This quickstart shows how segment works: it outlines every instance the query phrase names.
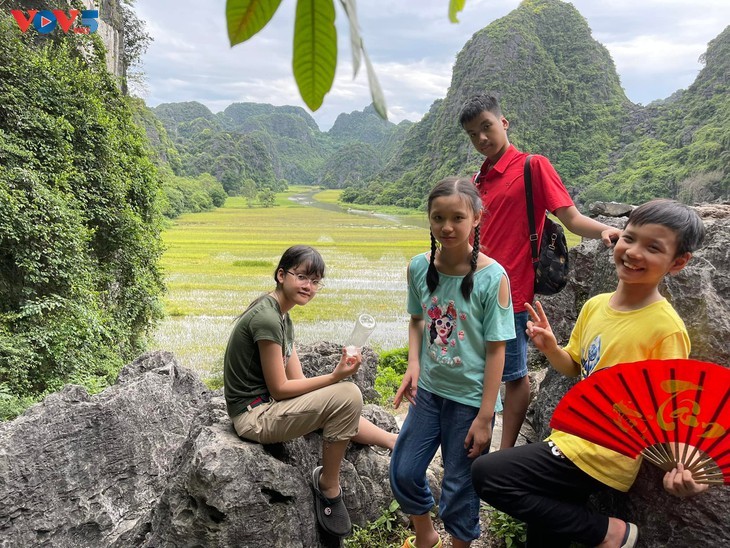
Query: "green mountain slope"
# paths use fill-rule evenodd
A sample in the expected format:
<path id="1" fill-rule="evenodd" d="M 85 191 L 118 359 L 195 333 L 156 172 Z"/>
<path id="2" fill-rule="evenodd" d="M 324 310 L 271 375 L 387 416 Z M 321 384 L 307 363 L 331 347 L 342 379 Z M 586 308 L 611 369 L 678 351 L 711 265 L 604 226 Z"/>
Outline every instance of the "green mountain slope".
<path id="1" fill-rule="evenodd" d="M 650 105 L 641 111 L 629 133 L 633 139 L 617 152 L 614 161 L 605 172 L 597 174 L 596 180 L 584 193 L 586 199 L 614 199 L 638 202 L 657 196 L 672 196 L 689 203 L 693 202 L 730 199 L 730 93 L 730 26 L 710 42 L 703 58 L 705 66 L 688 90 L 681 90 L 665 101 Z"/>
<path id="2" fill-rule="evenodd" d="M 361 142 L 376 146 L 387 140 L 395 125 L 391 122 L 381 119 L 376 112 L 372 104 L 361 111 L 356 111 L 348 114 L 344 113 L 339 115 L 332 127 L 327 133 L 334 141 L 343 142 Z"/>

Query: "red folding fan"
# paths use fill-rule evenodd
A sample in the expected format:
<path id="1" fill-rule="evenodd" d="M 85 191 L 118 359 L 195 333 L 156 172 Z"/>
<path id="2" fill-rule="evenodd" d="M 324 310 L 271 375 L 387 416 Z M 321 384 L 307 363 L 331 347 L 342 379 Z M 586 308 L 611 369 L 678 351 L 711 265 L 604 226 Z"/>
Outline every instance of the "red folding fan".
<path id="1" fill-rule="evenodd" d="M 698 483 L 730 483 L 730 394 L 730 370 L 716 364 L 686 359 L 652 360 L 620 364 L 595 372 L 571 388 L 556 407 L 550 426 L 564 432 L 570 433 L 635 459 L 639 454 L 662 469 L 669 471 L 681 462 Z"/>

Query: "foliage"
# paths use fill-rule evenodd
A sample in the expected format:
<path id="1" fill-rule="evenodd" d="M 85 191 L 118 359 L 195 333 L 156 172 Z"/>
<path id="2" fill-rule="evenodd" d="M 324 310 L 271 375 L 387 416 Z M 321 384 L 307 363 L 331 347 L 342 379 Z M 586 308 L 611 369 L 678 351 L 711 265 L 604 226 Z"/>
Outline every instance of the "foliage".
<path id="1" fill-rule="evenodd" d="M 276 202 L 275 194 L 271 189 L 266 189 L 260 192 L 259 192 L 257 197 L 260 205 L 265 208 L 274 207 Z"/>
<path id="2" fill-rule="evenodd" d="M 19 406 L 73 381 L 95 390 L 114 378 L 120 366 L 143 350 L 149 330 L 160 313 L 158 297 L 163 288 L 157 262 L 161 253 L 157 175 L 145 149 L 143 136 L 133 122 L 130 108 L 106 69 L 103 44 L 96 35 L 60 35 L 42 40 L 30 33 L 19 34 L 8 16 L 0 19 L 0 384 Z"/>
<path id="3" fill-rule="evenodd" d="M 337 38 L 335 24 L 334 0 L 297 0 L 293 49 L 293 71 L 302 98 L 311 110 L 316 111 L 321 105 L 325 96 L 331 88 L 337 63 Z M 226 17 L 229 39 L 232 46 L 248 40 L 255 35 L 267 24 L 279 7 L 281 0 L 226 0 Z M 377 112 L 383 119 L 387 119 L 387 109 L 384 97 L 371 63 L 366 53 L 360 33 L 355 0 L 339 0 L 349 20 L 350 40 L 353 58 L 354 76 L 359 70 L 361 59 L 365 60 L 373 103 Z"/>
<path id="4" fill-rule="evenodd" d="M 223 373 L 222 371 L 212 375 L 204 378 L 203 381 L 209 390 L 213 391 L 221 389 L 224 387 Z"/>
<path id="5" fill-rule="evenodd" d="M 27 397 L 22 397 L 16 396 L 6 384 L 0 384 L 0 421 L 10 420 L 21 414 L 23 411 L 35 402 L 35 398 Z"/>
<path id="6" fill-rule="evenodd" d="M 408 363 L 408 346 L 387 351 L 380 354 L 379 359 L 379 364 L 383 367 L 387 367 L 392 369 L 401 376 L 405 374 Z"/>
<path id="7" fill-rule="evenodd" d="M 337 34 L 335 26 L 335 10 L 333 0 L 297 0 L 294 34 L 293 71 L 296 82 L 304 101 L 311 110 L 316 111 L 322 104 L 325 95 L 331 88 L 334 79 L 337 55 Z"/>
<path id="8" fill-rule="evenodd" d="M 220 182 L 208 173 L 203 173 L 195 179 L 168 175 L 163 179 L 161 189 L 164 195 L 161 201 L 161 211 L 166 217 L 174 218 L 184 213 L 195 213 L 223 206 L 227 197 L 226 193 Z"/>
<path id="9" fill-rule="evenodd" d="M 147 138 L 146 143 L 149 155 L 159 171 L 171 171 L 178 175 L 182 175 L 182 167 L 179 152 L 170 138 L 165 127 L 152 110 L 146 106 L 143 100 L 130 97 L 127 97 L 127 102 L 132 110 L 134 122 L 144 130 Z"/>
<path id="10" fill-rule="evenodd" d="M 526 540 L 526 525 L 507 514 L 503 512 L 493 509 L 489 514 L 489 521 L 488 530 L 491 535 L 499 539 L 503 540 L 507 548 L 525 546 Z"/>
<path id="11" fill-rule="evenodd" d="M 183 170 L 179 152 L 169 137 L 166 128 L 151 109 L 147 107 L 141 99 L 127 98 L 127 102 L 132 110 L 135 122 L 145 130 L 147 151 L 157 167 L 158 181 L 160 185 L 160 210 L 165 217 L 174 218 L 184 213 L 191 213 L 205 211 L 215 207 L 222 207 L 228 195 L 221 182 L 209 173 L 203 172 L 190 177 L 180 176 Z M 184 110 L 189 104 L 180 104 L 180 110 Z"/>
<path id="12" fill-rule="evenodd" d="M 380 396 L 380 399 L 376 402 L 383 407 L 391 407 L 397 390 L 400 386 L 403 379 L 403 375 L 398 373 L 392 368 L 379 365 L 374 387 Z"/>
<path id="13" fill-rule="evenodd" d="M 344 546 L 347 548 L 358 548 L 391 547 L 401 546 L 405 538 L 410 535 L 410 531 L 403 526 L 399 514 L 400 507 L 398 502 L 393 500 L 377 519 L 361 527 L 354 525 L 352 535 L 344 540 Z"/>
<path id="14" fill-rule="evenodd" d="M 120 7 L 122 13 L 123 23 L 123 57 L 122 61 L 126 73 L 133 67 L 139 65 L 142 57 L 147 50 L 153 39 L 146 30 L 144 21 L 140 20 L 137 16 L 133 8 L 134 4 L 136 0 L 122 0 Z"/>
<path id="15" fill-rule="evenodd" d="M 379 404 L 384 407 L 388 407 L 392 405 L 395 394 L 397 390 L 400 386 L 407 367 L 408 347 L 404 347 L 382 352 L 379 356 L 378 369 L 374 384 L 375 389 L 380 395 Z"/>
<path id="16" fill-rule="evenodd" d="M 329 158 L 322 168 L 320 179 L 320 184 L 329 188 L 358 187 L 375 172 L 379 171 L 382 166 L 380 157 L 372 146 L 366 143 L 353 143 L 345 145 Z"/>
<path id="17" fill-rule="evenodd" d="M 717 196 L 724 198 L 728 198 L 728 183 L 722 171 L 717 171 L 697 174 L 689 177 L 679 183 L 678 194 L 678 200 L 684 203 L 698 203 L 711 201 Z"/>

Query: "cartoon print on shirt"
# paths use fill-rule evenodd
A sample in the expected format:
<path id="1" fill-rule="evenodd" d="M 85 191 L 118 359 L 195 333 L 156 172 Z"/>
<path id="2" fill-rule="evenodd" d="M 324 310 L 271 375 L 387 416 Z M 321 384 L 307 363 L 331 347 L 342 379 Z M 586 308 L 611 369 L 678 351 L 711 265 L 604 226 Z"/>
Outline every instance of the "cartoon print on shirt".
<path id="1" fill-rule="evenodd" d="M 457 315 L 453 299 L 444 306 L 438 305 L 438 297 L 432 297 L 432 303 L 427 312 L 429 319 L 428 329 L 429 331 L 429 353 L 432 359 L 441 364 L 449 365 L 453 367 L 461 365 L 461 359 L 459 356 L 449 357 L 450 348 L 452 352 L 456 349 L 457 339 L 463 340 L 463 331 L 456 332 L 456 337 L 452 337 L 457 326 Z M 467 317 L 462 313 L 460 316 L 462 320 Z"/>
<path id="2" fill-rule="evenodd" d="M 601 336 L 597 335 L 584 353 L 581 360 L 581 378 L 585 378 L 591 374 L 595 369 L 599 362 L 601 357 Z"/>
<path id="3" fill-rule="evenodd" d="M 446 347 L 449 343 L 449 338 L 453 331 L 456 325 L 456 313 L 453 301 L 449 301 L 448 305 L 445 310 L 435 303 L 428 309 L 428 314 L 431 319 L 430 328 L 430 344 L 435 343 Z"/>

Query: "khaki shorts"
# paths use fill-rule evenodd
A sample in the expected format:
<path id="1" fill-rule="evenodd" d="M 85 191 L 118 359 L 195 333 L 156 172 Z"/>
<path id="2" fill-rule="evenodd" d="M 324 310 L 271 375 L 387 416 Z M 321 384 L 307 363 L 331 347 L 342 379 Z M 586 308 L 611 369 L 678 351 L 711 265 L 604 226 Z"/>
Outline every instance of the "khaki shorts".
<path id="1" fill-rule="evenodd" d="M 335 442 L 348 440 L 357 434 L 363 404 L 362 395 L 359 388 L 353 382 L 340 382 L 291 399 L 279 401 L 272 400 L 232 418 L 236 433 L 242 438 L 264 444 L 277 443 L 292 440 L 322 428 L 324 441 Z"/>

